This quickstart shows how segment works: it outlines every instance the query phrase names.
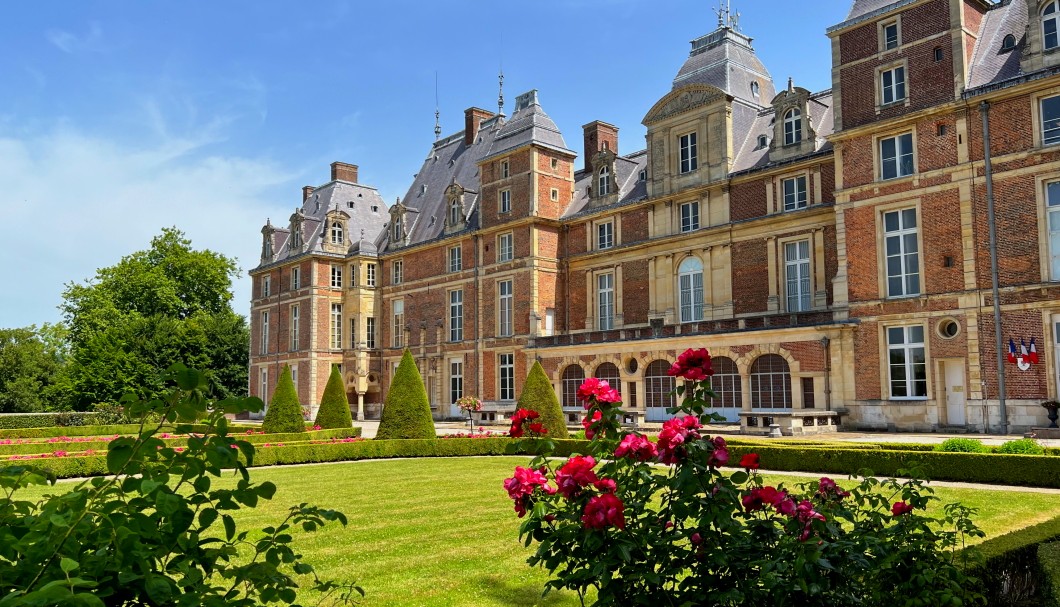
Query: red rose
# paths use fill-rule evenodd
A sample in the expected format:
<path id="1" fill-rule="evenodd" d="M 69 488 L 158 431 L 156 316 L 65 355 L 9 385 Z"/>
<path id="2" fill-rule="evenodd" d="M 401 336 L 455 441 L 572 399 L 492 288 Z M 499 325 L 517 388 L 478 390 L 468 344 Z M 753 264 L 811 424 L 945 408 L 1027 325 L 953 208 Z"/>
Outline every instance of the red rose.
<path id="1" fill-rule="evenodd" d="M 515 467 L 514 477 L 504 480 L 504 487 L 515 503 L 515 510 L 520 519 L 526 514 L 531 503 L 531 495 L 539 488 L 549 495 L 556 493 L 556 489 L 550 486 L 542 471 L 523 467 Z"/>
<path id="2" fill-rule="evenodd" d="M 727 465 L 729 460 L 729 453 L 726 447 L 726 443 L 723 437 L 717 436 L 712 441 L 714 448 L 708 461 L 708 466 L 713 467 L 719 467 Z"/>
<path id="3" fill-rule="evenodd" d="M 517 409 L 513 415 L 509 432 L 509 436 L 513 438 L 518 438 L 523 437 L 527 428 L 524 428 L 526 423 L 539 418 L 540 414 L 536 411 L 525 409 Z M 528 429 L 539 434 L 545 433 L 534 429 L 534 423 Z"/>
<path id="4" fill-rule="evenodd" d="M 593 426 L 602 419 L 602 412 L 596 409 L 593 413 L 586 416 L 581 423 L 585 431 L 586 439 L 592 440 L 596 433 Z"/>
<path id="5" fill-rule="evenodd" d="M 906 502 L 902 501 L 893 504 L 891 508 L 892 515 L 896 517 L 910 513 L 913 511 L 914 507 Z"/>
<path id="6" fill-rule="evenodd" d="M 606 380 L 595 378 L 586 378 L 577 390 L 577 398 L 584 403 L 586 409 L 590 409 L 593 400 L 599 403 L 617 403 L 621 401 L 620 397 L 617 391 L 611 388 L 610 384 Z"/>
<path id="7" fill-rule="evenodd" d="M 702 381 L 707 379 L 714 374 L 711 364 L 711 357 L 706 349 L 702 348 L 697 350 L 689 349 L 680 355 L 677 360 L 668 371 L 668 375 L 681 377 L 687 380 L 694 381 Z"/>
<path id="8" fill-rule="evenodd" d="M 755 470 L 759 468 L 760 462 L 759 454 L 754 453 L 749 453 L 744 455 L 741 459 L 739 466 L 749 470 Z"/>
<path id="9" fill-rule="evenodd" d="M 580 494 L 581 490 L 585 487 L 596 482 L 598 478 L 592 468 L 597 464 L 592 456 L 574 456 L 556 472 L 556 481 L 559 493 L 569 500 Z"/>
<path id="10" fill-rule="evenodd" d="M 612 479 L 601 479 L 593 483 L 593 485 L 596 489 L 602 493 L 615 493 L 617 489 L 616 482 Z"/>
<path id="11" fill-rule="evenodd" d="M 645 437 L 638 434 L 629 434 L 624 437 L 615 451 L 615 458 L 628 457 L 640 461 L 647 461 L 657 457 L 657 448 L 655 444 L 650 441 Z"/>
<path id="12" fill-rule="evenodd" d="M 624 514 L 624 504 L 618 497 L 610 493 L 606 493 L 592 497 L 585 507 L 582 519 L 583 526 L 588 529 L 605 529 L 609 527 L 615 527 L 623 530 L 625 525 Z"/>
<path id="13" fill-rule="evenodd" d="M 835 481 L 827 477 L 822 477 L 819 482 L 818 486 L 817 495 L 824 498 L 832 497 L 833 496 L 841 499 L 850 495 L 850 493 L 839 488 Z"/>
<path id="14" fill-rule="evenodd" d="M 699 438 L 699 429 L 701 425 L 695 416 L 684 416 L 666 421 L 658 439 L 658 446 L 659 462 L 666 464 L 676 464 L 683 460 L 686 454 L 684 443 Z"/>

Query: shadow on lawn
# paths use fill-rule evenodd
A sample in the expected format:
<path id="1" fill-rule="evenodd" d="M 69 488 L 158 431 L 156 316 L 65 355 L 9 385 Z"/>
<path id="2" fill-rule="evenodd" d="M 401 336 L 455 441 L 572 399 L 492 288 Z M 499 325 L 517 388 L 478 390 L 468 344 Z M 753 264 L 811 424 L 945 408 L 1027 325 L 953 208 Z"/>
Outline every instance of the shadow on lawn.
<path id="1" fill-rule="evenodd" d="M 575 606 L 580 604 L 576 595 L 570 592 L 563 592 L 551 591 L 548 596 L 542 597 L 543 588 L 539 583 L 531 582 L 522 582 L 497 576 L 488 575 L 478 578 L 478 584 L 484 590 L 486 595 L 494 599 L 497 603 L 517 607 L 546 607 Z"/>

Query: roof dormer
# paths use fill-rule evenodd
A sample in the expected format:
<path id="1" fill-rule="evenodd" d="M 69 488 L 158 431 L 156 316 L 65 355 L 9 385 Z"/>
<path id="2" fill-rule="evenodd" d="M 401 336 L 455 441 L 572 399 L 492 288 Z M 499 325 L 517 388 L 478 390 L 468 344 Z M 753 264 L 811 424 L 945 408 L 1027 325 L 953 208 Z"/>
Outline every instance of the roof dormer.
<path id="1" fill-rule="evenodd" d="M 334 208 L 327 213 L 324 220 L 324 227 L 321 239 L 322 249 L 326 252 L 345 254 L 350 245 L 350 241 L 348 231 L 348 223 L 350 216 L 344 211 Z"/>
<path id="2" fill-rule="evenodd" d="M 305 215 L 301 208 L 296 208 L 295 212 L 289 218 L 290 239 L 288 247 L 288 255 L 291 256 L 305 252 L 304 231 L 304 227 Z"/>
<path id="3" fill-rule="evenodd" d="M 795 86 L 789 77 L 788 88 L 774 97 L 772 104 L 775 113 L 773 137 L 770 146 L 770 160 L 774 162 L 806 154 L 814 151 L 816 146 L 816 133 L 812 125 L 812 119 L 810 101 L 811 91 Z"/>
<path id="4" fill-rule="evenodd" d="M 274 253 L 273 236 L 276 230 L 271 224 L 271 220 L 267 220 L 267 222 L 261 231 L 263 237 L 261 257 L 261 263 L 265 264 L 273 262 Z"/>
<path id="5" fill-rule="evenodd" d="M 464 197 L 467 190 L 454 180 L 445 190 L 446 208 L 446 213 L 445 226 L 444 230 L 447 234 L 461 230 L 466 227 L 466 219 L 464 203 Z"/>
<path id="6" fill-rule="evenodd" d="M 391 218 L 388 228 L 388 235 L 389 245 L 391 249 L 403 246 L 405 245 L 408 237 L 407 213 L 409 209 L 402 203 L 400 198 L 397 198 L 395 203 L 389 210 Z"/>
<path id="7" fill-rule="evenodd" d="M 1054 66 L 1060 65 L 1060 0 L 1028 0 L 1026 4 L 1028 12 L 1021 66 L 1023 73 L 1030 73 Z"/>

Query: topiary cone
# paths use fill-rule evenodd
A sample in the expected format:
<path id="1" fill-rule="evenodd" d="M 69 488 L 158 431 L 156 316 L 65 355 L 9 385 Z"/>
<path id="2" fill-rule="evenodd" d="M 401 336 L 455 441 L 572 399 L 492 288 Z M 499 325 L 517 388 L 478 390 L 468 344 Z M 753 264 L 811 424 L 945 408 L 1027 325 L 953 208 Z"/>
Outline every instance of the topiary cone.
<path id="1" fill-rule="evenodd" d="M 537 421 L 544 425 L 547 431 L 547 436 L 554 439 L 565 439 L 569 437 L 563 412 L 560 403 L 548 378 L 539 362 L 535 361 L 529 373 L 518 401 L 517 408 L 537 411 L 541 417 Z"/>
<path id="2" fill-rule="evenodd" d="M 410 351 L 406 349 L 394 376 L 388 393 L 386 397 L 376 437 L 378 439 L 422 439 L 435 438 L 436 434 L 427 394 L 420 374 Z"/>
<path id="3" fill-rule="evenodd" d="M 343 380 L 337 366 L 333 365 L 329 379 L 324 391 L 315 422 L 316 425 L 323 429 L 338 428 L 352 428 L 352 416 Z"/>
<path id="4" fill-rule="evenodd" d="M 289 366 L 285 365 L 278 381 L 267 411 L 262 424 L 263 432 L 270 433 L 303 432 L 306 430 L 301 407 L 292 378 Z"/>

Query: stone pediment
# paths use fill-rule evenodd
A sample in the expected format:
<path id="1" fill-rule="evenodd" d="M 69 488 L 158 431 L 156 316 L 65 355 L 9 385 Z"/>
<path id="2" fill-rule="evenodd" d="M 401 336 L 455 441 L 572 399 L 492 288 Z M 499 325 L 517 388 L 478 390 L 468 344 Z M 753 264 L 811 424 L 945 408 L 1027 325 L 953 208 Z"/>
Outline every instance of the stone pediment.
<path id="1" fill-rule="evenodd" d="M 713 86 L 701 84 L 693 84 L 675 90 L 664 97 L 651 108 L 642 121 L 645 126 L 658 122 L 667 118 L 729 98 L 723 91 Z"/>

